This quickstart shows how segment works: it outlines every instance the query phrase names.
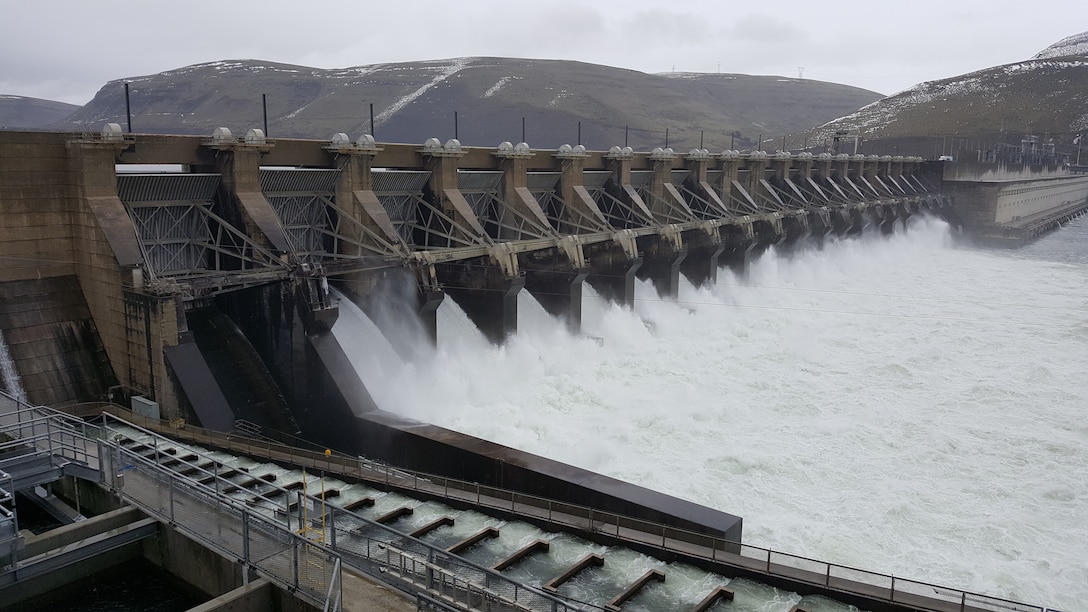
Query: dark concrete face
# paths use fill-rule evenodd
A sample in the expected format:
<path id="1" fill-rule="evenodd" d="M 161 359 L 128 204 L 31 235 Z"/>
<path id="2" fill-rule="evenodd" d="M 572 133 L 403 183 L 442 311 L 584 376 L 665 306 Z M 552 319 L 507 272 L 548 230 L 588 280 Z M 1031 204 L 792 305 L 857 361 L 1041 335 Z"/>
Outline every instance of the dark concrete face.
<path id="1" fill-rule="evenodd" d="M 612 268 L 597 269 L 589 275 L 587 280 L 594 288 L 600 296 L 608 300 L 625 306 L 632 307 L 634 303 L 636 273 L 643 264 L 644 259 L 640 257 L 635 259 L 623 262 Z"/>
<path id="2" fill-rule="evenodd" d="M 41 279 L 0 283 L 0 328 L 16 371 L 29 400 L 37 404 L 54 405 L 72 402 L 97 401 L 105 399 L 109 388 L 117 383 L 77 278 L 71 275 Z"/>
<path id="3" fill-rule="evenodd" d="M 530 271 L 526 273 L 526 288 L 548 313 L 565 321 L 570 332 L 577 335 L 581 330 L 583 286 L 589 272 L 553 270 Z"/>

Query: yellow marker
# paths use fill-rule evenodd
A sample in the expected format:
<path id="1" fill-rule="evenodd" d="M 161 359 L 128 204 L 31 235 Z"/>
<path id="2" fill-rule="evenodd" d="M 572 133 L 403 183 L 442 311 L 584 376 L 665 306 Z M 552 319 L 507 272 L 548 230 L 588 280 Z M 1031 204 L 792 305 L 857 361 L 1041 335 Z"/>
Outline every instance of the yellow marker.
<path id="1" fill-rule="evenodd" d="M 326 449 L 324 453 L 326 457 L 331 457 L 331 449 Z"/>

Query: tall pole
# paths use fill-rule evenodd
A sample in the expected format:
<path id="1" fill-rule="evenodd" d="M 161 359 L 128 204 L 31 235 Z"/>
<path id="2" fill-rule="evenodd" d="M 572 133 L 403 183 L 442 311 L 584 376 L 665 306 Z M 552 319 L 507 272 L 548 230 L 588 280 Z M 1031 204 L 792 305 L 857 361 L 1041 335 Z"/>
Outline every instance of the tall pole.
<path id="1" fill-rule="evenodd" d="M 782 151 L 786 151 L 786 138 L 784 135 L 782 138 L 782 146 L 780 150 Z"/>
<path id="2" fill-rule="evenodd" d="M 521 142 L 526 142 L 526 128 L 525 117 L 521 117 Z"/>
<path id="3" fill-rule="evenodd" d="M 1077 152 L 1077 161 L 1076 165 L 1080 167 L 1081 161 L 1081 153 L 1082 141 L 1083 133 L 1079 133 L 1077 139 L 1076 138 L 1078 147 Z"/>
<path id="4" fill-rule="evenodd" d="M 374 106 L 372 102 L 369 105 L 370 130 L 370 135 L 374 138 Z"/>
<path id="5" fill-rule="evenodd" d="M 579 120 L 577 123 L 577 140 L 576 144 L 579 145 L 581 144 L 581 123 Z"/>
<path id="6" fill-rule="evenodd" d="M 704 144 L 704 132 L 702 129 L 700 132 L 700 144 L 699 148 L 703 150 Z"/>
<path id="7" fill-rule="evenodd" d="M 454 125 L 455 131 L 454 138 L 458 140 L 459 140 L 458 121 L 458 111 L 454 111 Z"/>
<path id="8" fill-rule="evenodd" d="M 624 148 L 628 146 L 628 144 L 629 126 L 625 125 L 625 126 Z"/>
<path id="9" fill-rule="evenodd" d="M 264 133 L 267 138 L 269 136 L 268 127 L 267 102 L 267 94 L 262 94 L 262 103 L 263 121 Z"/>
<path id="10" fill-rule="evenodd" d="M 735 143 L 736 133 L 734 132 L 731 134 L 730 149 L 731 150 L 735 149 Z"/>
<path id="11" fill-rule="evenodd" d="M 127 122 L 128 133 L 132 133 L 132 126 L 131 111 L 130 100 L 129 83 L 124 83 L 125 99 Z"/>
<path id="12" fill-rule="evenodd" d="M 669 144 L 669 128 L 666 128 L 665 133 L 665 148 L 668 148 Z"/>

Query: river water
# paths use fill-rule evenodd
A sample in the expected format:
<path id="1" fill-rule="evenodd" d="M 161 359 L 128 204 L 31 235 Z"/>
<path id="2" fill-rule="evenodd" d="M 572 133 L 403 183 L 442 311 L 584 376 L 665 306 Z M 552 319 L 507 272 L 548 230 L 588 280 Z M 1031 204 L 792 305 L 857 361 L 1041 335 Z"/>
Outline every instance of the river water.
<path id="1" fill-rule="evenodd" d="M 490 346 L 449 298 L 439 310 L 439 345 L 402 360 L 390 347 L 374 341 L 356 365 L 380 407 L 619 478 L 744 517 L 744 542 L 836 563 L 1064 610 L 1083 609 L 1088 595 L 1088 376 L 1088 219 L 1083 218 L 1018 251 L 979 250 L 961 244 L 942 221 L 917 218 L 907 232 L 842 239 L 782 252 L 771 250 L 754 262 L 746 279 L 723 269 L 716 286 L 697 289 L 685 283 L 676 302 L 662 301 L 648 284 L 638 286 L 634 310 L 607 304 L 591 293 L 584 301 L 584 337 L 571 336 L 526 293 L 519 298 L 519 334 L 502 347 Z"/>

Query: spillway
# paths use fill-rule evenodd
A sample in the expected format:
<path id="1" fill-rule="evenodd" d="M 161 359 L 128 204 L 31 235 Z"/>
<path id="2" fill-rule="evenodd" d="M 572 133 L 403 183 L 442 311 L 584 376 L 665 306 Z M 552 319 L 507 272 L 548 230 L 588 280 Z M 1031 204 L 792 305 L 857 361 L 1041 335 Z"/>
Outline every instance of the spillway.
<path id="1" fill-rule="evenodd" d="M 0 332 L 0 382 L 2 382 L 5 390 L 18 399 L 22 401 L 26 401 L 26 393 L 22 386 L 21 381 L 2 332 Z"/>
<path id="2" fill-rule="evenodd" d="M 746 279 L 724 270 L 714 287 L 683 286 L 678 302 L 662 301 L 648 284 L 639 287 L 633 311 L 587 297 L 583 320 L 586 337 L 570 336 L 561 324 L 542 315 L 523 292 L 518 335 L 501 347 L 488 346 L 449 299 L 439 310 L 439 345 L 433 353 L 361 372 L 381 408 L 586 468 L 745 517 L 745 542 L 848 565 L 1062 609 L 1074 609 L 1088 597 L 1088 433 L 1078 414 L 1088 402 L 1088 313 L 1084 303 L 1088 282 L 1083 246 L 1088 226 L 1082 219 L 1024 252 L 993 252 L 958 246 L 944 222 L 914 218 L 908 232 L 805 244 L 790 252 L 772 249 L 753 263 Z M 1054 241 L 1074 244 L 1053 256 Z"/>

